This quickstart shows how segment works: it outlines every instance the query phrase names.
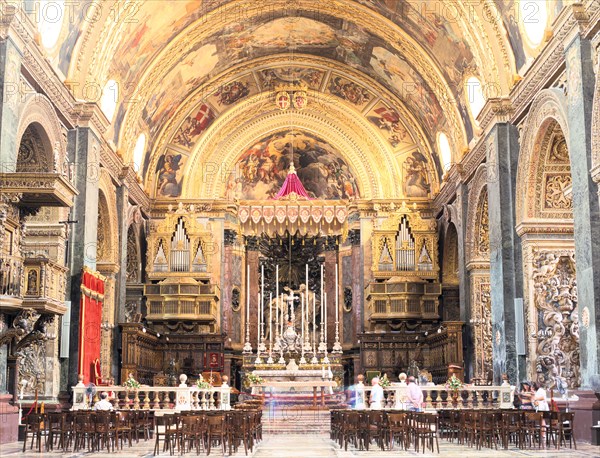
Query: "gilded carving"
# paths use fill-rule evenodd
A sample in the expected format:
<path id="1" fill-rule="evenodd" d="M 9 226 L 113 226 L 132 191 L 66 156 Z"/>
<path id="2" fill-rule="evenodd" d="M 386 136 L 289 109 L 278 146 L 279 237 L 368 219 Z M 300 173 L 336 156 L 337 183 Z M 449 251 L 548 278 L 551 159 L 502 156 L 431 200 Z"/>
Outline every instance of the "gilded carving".
<path id="1" fill-rule="evenodd" d="M 577 293 L 575 259 L 573 253 L 556 253 L 549 251 L 539 251 L 534 253 L 533 266 L 533 280 L 535 309 L 537 313 L 537 353 L 536 364 L 537 380 L 548 388 L 555 388 L 561 391 L 567 388 L 572 389 L 580 386 L 580 374 L 579 325 L 577 303 Z"/>
<path id="2" fill-rule="evenodd" d="M 566 195 L 565 191 L 570 187 L 572 182 L 570 174 L 562 174 L 560 175 L 547 175 L 544 189 L 545 203 L 544 208 L 549 209 L 565 210 L 572 208 L 572 198 L 570 195 Z"/>
<path id="3" fill-rule="evenodd" d="M 493 352 L 492 345 L 491 294 L 490 293 L 491 289 L 489 275 L 474 276 L 472 280 L 472 304 L 471 308 L 474 343 L 475 352 L 474 356 L 475 368 L 475 373 L 479 379 L 487 380 L 489 372 L 493 370 L 492 359 Z"/>

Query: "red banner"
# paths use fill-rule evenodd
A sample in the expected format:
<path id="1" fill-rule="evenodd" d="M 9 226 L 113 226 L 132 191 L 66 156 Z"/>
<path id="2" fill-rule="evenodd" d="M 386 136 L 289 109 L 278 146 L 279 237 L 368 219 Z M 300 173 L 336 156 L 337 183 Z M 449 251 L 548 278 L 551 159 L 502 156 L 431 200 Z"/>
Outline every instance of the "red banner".
<path id="1" fill-rule="evenodd" d="M 79 331 L 79 364 L 78 373 L 84 376 L 84 383 L 88 383 L 93 380 L 94 369 L 93 364 L 95 359 L 100 358 L 102 309 L 104 297 L 104 277 L 86 268 L 85 267 L 82 275 L 81 292 Z"/>

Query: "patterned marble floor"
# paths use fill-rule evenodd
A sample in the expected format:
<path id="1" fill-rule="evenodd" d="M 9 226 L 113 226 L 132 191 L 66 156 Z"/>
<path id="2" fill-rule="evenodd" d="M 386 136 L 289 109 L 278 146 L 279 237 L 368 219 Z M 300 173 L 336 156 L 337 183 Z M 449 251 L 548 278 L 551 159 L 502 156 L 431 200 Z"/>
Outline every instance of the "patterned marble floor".
<path id="1" fill-rule="evenodd" d="M 537 451 L 512 449 L 506 450 L 481 450 L 440 441 L 440 454 L 418 453 L 414 451 L 402 451 L 398 449 L 391 451 L 383 451 L 376 449 L 368 451 L 359 451 L 349 447 L 348 451 L 344 451 L 324 434 L 280 434 L 278 435 L 265 435 L 263 442 L 257 446 L 251 456 L 255 458 L 327 458 L 331 457 L 346 458 L 362 457 L 369 458 L 393 458 L 399 456 L 441 457 L 462 458 L 498 457 L 542 457 L 547 458 L 600 457 L 600 447 L 587 444 L 578 444 L 578 450 L 562 449 L 558 451 L 552 449 Z M 22 443 L 0 444 L 0 457 L 21 458 L 52 458 L 63 457 L 76 458 L 83 457 L 88 458 L 105 457 L 108 453 L 75 453 L 45 452 L 39 453 L 28 450 L 22 454 Z M 153 456 L 153 441 L 136 443 L 132 447 L 110 454 L 120 458 L 143 458 Z M 245 457 L 243 449 L 233 457 Z M 222 456 L 221 452 L 212 451 L 211 456 Z M 196 456 L 194 452 L 187 456 Z M 169 457 L 168 453 L 160 456 Z"/>

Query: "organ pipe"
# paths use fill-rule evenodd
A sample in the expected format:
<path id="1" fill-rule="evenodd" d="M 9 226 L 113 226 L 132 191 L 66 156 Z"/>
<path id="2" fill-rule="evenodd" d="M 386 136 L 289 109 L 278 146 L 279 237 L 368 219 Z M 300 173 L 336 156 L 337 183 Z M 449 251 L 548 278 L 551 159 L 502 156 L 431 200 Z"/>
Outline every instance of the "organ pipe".
<path id="1" fill-rule="evenodd" d="M 407 219 L 403 218 L 401 223 L 399 232 L 396 241 L 396 270 L 403 271 L 411 271 L 415 269 L 415 242 L 410 230 Z"/>
<path id="2" fill-rule="evenodd" d="M 190 270 L 190 241 L 186 233 L 182 218 L 180 219 L 171 240 L 171 250 L 170 261 L 171 271 L 176 272 L 186 272 Z"/>

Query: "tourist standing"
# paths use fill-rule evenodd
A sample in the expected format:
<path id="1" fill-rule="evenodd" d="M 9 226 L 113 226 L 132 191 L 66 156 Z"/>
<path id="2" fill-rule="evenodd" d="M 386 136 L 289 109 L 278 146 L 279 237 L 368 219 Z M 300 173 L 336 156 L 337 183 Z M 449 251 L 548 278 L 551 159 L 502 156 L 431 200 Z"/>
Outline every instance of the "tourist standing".
<path id="1" fill-rule="evenodd" d="M 415 377 L 411 375 L 408 379 L 408 390 L 407 395 L 408 409 L 409 411 L 422 412 L 423 394 L 419 386 L 415 382 Z"/>
<path id="2" fill-rule="evenodd" d="M 521 382 L 521 389 L 519 394 L 519 398 L 521 402 L 520 408 L 524 410 L 533 410 L 533 398 L 534 394 L 531 388 L 531 384 L 528 382 Z"/>
<path id="3" fill-rule="evenodd" d="M 381 410 L 383 407 L 382 402 L 384 398 L 384 392 L 382 388 L 379 383 L 379 377 L 374 377 L 371 382 L 372 386 L 370 400 L 370 410 Z"/>

